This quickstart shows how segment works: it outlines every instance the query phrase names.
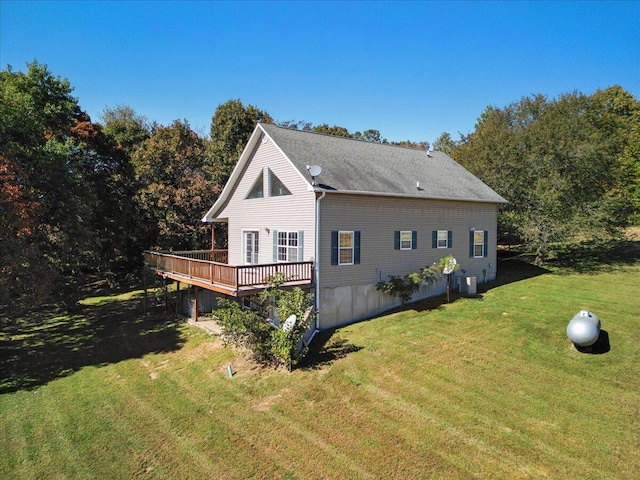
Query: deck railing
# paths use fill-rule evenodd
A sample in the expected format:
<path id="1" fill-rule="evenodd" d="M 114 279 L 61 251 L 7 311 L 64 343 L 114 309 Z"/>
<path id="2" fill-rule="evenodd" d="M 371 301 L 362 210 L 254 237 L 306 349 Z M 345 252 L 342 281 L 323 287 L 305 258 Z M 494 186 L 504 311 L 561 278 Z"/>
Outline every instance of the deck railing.
<path id="1" fill-rule="evenodd" d="M 212 261 L 219 263 L 228 264 L 228 250 L 224 249 L 217 249 L 215 250 L 203 250 L 183 251 L 179 251 L 171 252 L 172 254 L 177 256 L 199 260 Z"/>
<path id="2" fill-rule="evenodd" d="M 227 259 L 226 250 L 218 250 L 214 251 L 164 252 L 145 251 L 145 264 L 159 272 L 201 281 L 214 285 L 221 285 L 237 292 L 238 288 L 265 285 L 268 278 L 280 273 L 286 278 L 294 282 L 303 282 L 311 283 L 313 276 L 313 262 L 278 263 L 257 265 L 232 266 L 218 261 L 210 260 L 210 258 Z"/>

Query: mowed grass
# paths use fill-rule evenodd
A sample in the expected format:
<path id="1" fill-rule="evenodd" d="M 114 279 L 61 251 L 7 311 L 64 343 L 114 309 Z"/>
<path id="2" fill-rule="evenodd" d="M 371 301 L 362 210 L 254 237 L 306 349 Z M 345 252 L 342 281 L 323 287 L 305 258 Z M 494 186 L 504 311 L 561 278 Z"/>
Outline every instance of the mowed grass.
<path id="1" fill-rule="evenodd" d="M 223 348 L 219 339 L 187 325 L 169 321 L 155 310 L 143 320 L 139 297 L 90 300 L 76 317 L 52 319 L 60 335 L 60 324 L 83 324 L 82 335 L 65 332 L 78 349 L 53 347 L 50 363 L 61 364 L 40 378 L 29 368 L 48 365 L 42 351 L 20 353 L 13 367 L 31 379 L 22 383 L 4 367 L 4 393 L 0 395 L 0 479 L 168 478 L 185 479 L 295 478 L 304 479 L 471 478 L 632 479 L 640 473 L 640 265 L 634 264 L 591 275 L 550 273 L 491 287 L 476 298 L 457 298 L 451 303 L 424 302 L 411 305 L 407 309 L 320 335 L 307 364 L 291 373 L 257 367 L 240 352 Z M 578 352 L 565 335 L 567 323 L 581 309 L 589 309 L 600 317 L 604 331 L 595 353 Z M 12 332 L 2 337 L 2 349 L 13 338 L 27 338 L 34 332 Z M 510 264 L 516 280 L 519 263 Z M 91 339 L 92 325 L 102 333 Z M 229 364 L 236 373 L 231 379 L 226 372 Z"/>

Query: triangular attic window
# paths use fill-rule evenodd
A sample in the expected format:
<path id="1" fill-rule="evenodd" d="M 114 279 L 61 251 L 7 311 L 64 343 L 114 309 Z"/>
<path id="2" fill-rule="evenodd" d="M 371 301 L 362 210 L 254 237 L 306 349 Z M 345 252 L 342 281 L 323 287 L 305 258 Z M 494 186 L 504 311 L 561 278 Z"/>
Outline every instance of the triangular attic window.
<path id="1" fill-rule="evenodd" d="M 278 177 L 269 169 L 269 182 L 270 190 L 269 194 L 271 197 L 280 196 L 291 195 L 291 193 Z"/>
<path id="2" fill-rule="evenodd" d="M 263 174 L 261 171 L 259 175 L 255 181 L 251 189 L 247 195 L 246 199 L 260 198 L 264 198 L 263 178 Z"/>

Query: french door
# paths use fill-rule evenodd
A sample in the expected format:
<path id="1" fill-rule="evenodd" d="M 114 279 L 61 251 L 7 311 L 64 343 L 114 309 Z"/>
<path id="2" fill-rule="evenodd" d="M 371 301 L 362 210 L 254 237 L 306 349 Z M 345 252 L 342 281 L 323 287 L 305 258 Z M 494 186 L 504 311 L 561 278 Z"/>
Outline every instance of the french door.
<path id="1" fill-rule="evenodd" d="M 244 265 L 253 265 L 258 264 L 259 246 L 259 231 L 243 231 L 244 239 Z"/>

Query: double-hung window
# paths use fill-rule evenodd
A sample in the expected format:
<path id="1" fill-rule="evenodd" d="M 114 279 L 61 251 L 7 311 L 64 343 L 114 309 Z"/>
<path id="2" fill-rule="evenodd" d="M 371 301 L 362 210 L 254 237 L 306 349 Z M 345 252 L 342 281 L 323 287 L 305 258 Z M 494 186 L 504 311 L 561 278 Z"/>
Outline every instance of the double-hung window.
<path id="1" fill-rule="evenodd" d="M 432 230 L 432 248 L 443 249 L 448 249 L 452 248 L 452 230 Z"/>
<path id="2" fill-rule="evenodd" d="M 350 231 L 339 231 L 339 243 L 338 247 L 339 251 L 338 260 L 339 265 L 350 265 L 354 263 L 354 232 Z"/>
<path id="3" fill-rule="evenodd" d="M 487 249 L 488 237 L 488 232 L 485 230 L 474 230 L 470 232 L 470 257 L 477 258 L 487 257 L 488 253 Z"/>
<path id="4" fill-rule="evenodd" d="M 413 250 L 417 249 L 417 231 L 395 231 L 394 236 L 394 250 Z"/>
<path id="5" fill-rule="evenodd" d="M 408 250 L 412 249 L 412 232 L 410 231 L 401 231 L 400 234 L 400 249 L 403 250 Z"/>
<path id="6" fill-rule="evenodd" d="M 331 243 L 332 251 L 332 256 L 331 261 L 332 265 L 355 265 L 360 263 L 360 231 L 332 231 Z"/>

